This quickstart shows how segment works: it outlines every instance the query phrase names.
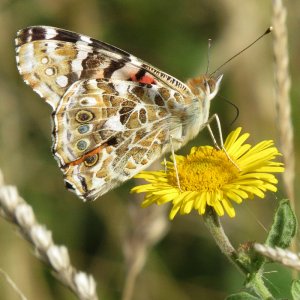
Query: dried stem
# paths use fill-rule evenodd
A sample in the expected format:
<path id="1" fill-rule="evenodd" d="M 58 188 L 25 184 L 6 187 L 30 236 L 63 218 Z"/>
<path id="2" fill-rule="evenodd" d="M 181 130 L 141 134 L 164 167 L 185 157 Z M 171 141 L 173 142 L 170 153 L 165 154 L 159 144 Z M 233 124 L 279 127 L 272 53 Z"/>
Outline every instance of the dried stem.
<path id="1" fill-rule="evenodd" d="M 299 254 L 297 254 L 288 250 L 276 247 L 274 248 L 269 246 L 256 243 L 253 248 L 258 252 L 264 256 L 269 258 L 274 261 L 278 262 L 285 266 L 292 268 L 296 270 L 300 270 L 300 259 Z"/>
<path id="2" fill-rule="evenodd" d="M 168 225 L 165 207 L 159 207 L 155 206 L 149 207 L 145 210 L 141 209 L 137 203 L 132 203 L 129 207 L 131 225 L 127 233 L 125 234 L 123 242 L 123 248 L 127 269 L 123 291 L 122 300 L 130 300 L 132 297 L 137 277 L 141 271 L 145 263 L 149 249 L 159 241 L 165 234 L 168 228 Z"/>
<path id="3" fill-rule="evenodd" d="M 295 161 L 293 133 L 293 127 L 291 119 L 291 107 L 289 94 L 290 90 L 291 82 L 288 67 L 289 60 L 288 47 L 288 43 L 286 21 L 287 12 L 281 0 L 273 0 L 273 24 L 274 32 L 273 47 L 275 63 L 276 99 L 277 107 L 278 111 L 279 129 L 281 148 L 285 165 L 285 171 L 283 174 L 283 180 L 286 192 L 294 211 L 296 210 L 295 203 L 294 187 L 295 169 Z M 291 244 L 292 251 L 297 252 L 297 244 L 294 238 Z M 297 273 L 293 272 L 293 277 L 297 278 Z"/>
<path id="4" fill-rule="evenodd" d="M 286 21 L 287 12 L 281 0 L 273 0 L 273 47 L 275 63 L 275 73 L 276 89 L 275 93 L 278 112 L 279 132 L 282 152 L 285 165 L 285 171 L 283 174 L 283 179 L 287 195 L 291 202 L 291 206 L 295 211 L 294 179 L 295 175 L 295 156 L 294 152 L 293 127 L 291 120 L 291 107 L 289 93 L 290 91 L 291 81 L 288 68 L 289 60 Z"/>
<path id="5" fill-rule="evenodd" d="M 51 267 L 56 278 L 67 287 L 81 300 L 97 300 L 98 298 L 96 294 L 96 283 L 92 276 L 80 271 L 77 271 L 71 264 L 67 247 L 54 244 L 52 237 L 52 233 L 45 226 L 38 223 L 34 214 L 32 207 L 21 198 L 15 186 L 9 186 L 4 184 L 2 174 L 0 169 L 0 215 L 10 222 L 17 226 L 23 238 L 27 240 L 34 248 L 36 256 Z"/>
<path id="6" fill-rule="evenodd" d="M 7 282 L 17 294 L 20 298 L 22 300 L 27 300 L 27 299 L 20 289 L 18 287 L 16 284 L 4 270 L 0 269 L 0 272 L 4 277 Z"/>

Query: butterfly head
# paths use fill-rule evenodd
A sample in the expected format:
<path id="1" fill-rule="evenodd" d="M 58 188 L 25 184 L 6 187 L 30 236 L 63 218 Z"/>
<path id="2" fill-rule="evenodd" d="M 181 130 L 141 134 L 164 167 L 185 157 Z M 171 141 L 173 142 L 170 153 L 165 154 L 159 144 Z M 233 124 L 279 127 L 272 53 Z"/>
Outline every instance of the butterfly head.
<path id="1" fill-rule="evenodd" d="M 194 95 L 200 98 L 204 99 L 211 100 L 215 97 L 218 92 L 221 82 L 223 75 L 219 75 L 219 76 L 215 78 L 207 75 L 203 75 L 196 78 L 191 79 L 187 81 L 187 84 L 190 88 Z"/>

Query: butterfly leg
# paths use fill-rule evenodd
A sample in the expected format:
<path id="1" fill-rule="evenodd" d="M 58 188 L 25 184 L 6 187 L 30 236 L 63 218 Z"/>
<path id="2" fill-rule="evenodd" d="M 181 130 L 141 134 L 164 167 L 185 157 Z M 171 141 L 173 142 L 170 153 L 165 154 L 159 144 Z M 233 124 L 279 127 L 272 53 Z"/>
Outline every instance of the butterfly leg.
<path id="1" fill-rule="evenodd" d="M 164 170 L 166 174 L 167 172 L 167 161 L 165 156 L 164 158 Z"/>
<path id="2" fill-rule="evenodd" d="M 231 158 L 226 150 L 224 146 L 223 136 L 222 132 L 221 123 L 218 115 L 217 114 L 213 114 L 209 119 L 206 124 L 206 125 L 211 136 L 213 142 L 215 146 L 218 150 L 220 150 L 222 149 L 229 160 L 230 161 L 240 170 L 240 169 L 236 164 Z M 215 137 L 211 128 L 210 123 L 215 120 L 217 124 L 217 125 L 220 142 L 220 147 Z"/>
<path id="3" fill-rule="evenodd" d="M 217 114 L 213 114 L 206 123 L 206 126 L 209 132 L 215 147 L 220 150 L 221 149 L 225 150 L 224 147 L 223 136 L 222 132 L 221 123 L 219 118 Z M 220 142 L 220 147 L 215 137 L 210 125 L 214 120 L 216 121 L 217 125 Z"/>
<path id="4" fill-rule="evenodd" d="M 173 159 L 175 172 L 176 176 L 177 184 L 180 191 L 181 191 L 181 189 L 179 177 L 177 165 L 176 160 L 174 149 L 173 143 L 172 139 L 173 141 L 173 138 L 170 134 L 170 139 L 171 151 Z"/>

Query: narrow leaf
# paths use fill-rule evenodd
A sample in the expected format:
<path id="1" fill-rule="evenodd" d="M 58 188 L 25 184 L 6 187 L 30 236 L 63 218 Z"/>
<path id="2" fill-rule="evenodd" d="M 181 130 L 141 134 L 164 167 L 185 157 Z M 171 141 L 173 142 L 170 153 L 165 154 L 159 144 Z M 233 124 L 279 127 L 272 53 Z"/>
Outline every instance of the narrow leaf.
<path id="1" fill-rule="evenodd" d="M 295 236 L 297 227 L 297 220 L 295 215 L 290 205 L 290 201 L 286 199 L 280 201 L 279 206 L 275 214 L 273 223 L 269 233 L 266 241 L 266 245 L 273 247 L 279 247 L 284 249 L 289 246 L 293 237 Z"/>

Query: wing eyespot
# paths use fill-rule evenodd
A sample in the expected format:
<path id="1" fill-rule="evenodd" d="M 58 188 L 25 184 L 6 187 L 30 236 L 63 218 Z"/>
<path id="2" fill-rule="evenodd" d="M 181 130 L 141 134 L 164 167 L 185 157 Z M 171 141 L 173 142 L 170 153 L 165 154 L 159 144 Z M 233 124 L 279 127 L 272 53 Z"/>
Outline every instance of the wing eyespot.
<path id="1" fill-rule="evenodd" d="M 78 150 L 80 151 L 84 151 L 88 148 L 89 144 L 90 143 L 86 140 L 79 140 L 76 145 Z"/>
<path id="2" fill-rule="evenodd" d="M 88 122 L 92 120 L 94 118 L 94 114 L 87 110 L 81 110 L 77 112 L 75 118 L 77 122 L 82 123 Z"/>
<path id="3" fill-rule="evenodd" d="M 86 124 L 82 124 L 84 125 L 80 125 L 77 129 L 77 130 L 79 134 L 83 134 L 87 133 L 90 129 L 90 125 Z"/>
<path id="4" fill-rule="evenodd" d="M 93 155 L 86 157 L 84 161 L 84 165 L 87 167 L 91 167 L 95 165 L 98 161 L 99 159 L 99 155 L 97 154 L 93 154 Z"/>

